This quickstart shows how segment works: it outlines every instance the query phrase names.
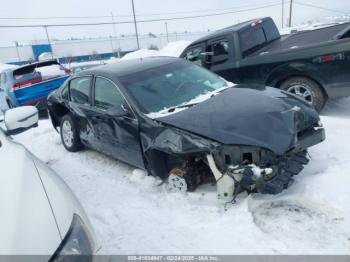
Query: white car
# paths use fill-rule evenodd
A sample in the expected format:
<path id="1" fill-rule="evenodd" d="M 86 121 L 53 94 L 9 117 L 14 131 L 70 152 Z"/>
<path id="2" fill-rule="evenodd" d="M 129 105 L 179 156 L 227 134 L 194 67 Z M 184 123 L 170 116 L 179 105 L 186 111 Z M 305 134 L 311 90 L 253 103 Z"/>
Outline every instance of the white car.
<path id="1" fill-rule="evenodd" d="M 0 114 L 8 109 L 8 105 L 6 101 L 5 91 L 0 85 Z"/>
<path id="2" fill-rule="evenodd" d="M 96 252 L 97 247 L 93 230 L 89 221 L 80 203 L 62 179 L 23 146 L 13 141 L 10 136 L 26 130 L 37 125 L 38 121 L 38 112 L 36 108 L 31 106 L 25 106 L 12 109 L 6 111 L 0 127 L 0 233 L 0 255 L 42 255 L 51 261 L 64 261 L 64 255 L 86 255 L 87 261 L 93 259 L 90 255 Z"/>

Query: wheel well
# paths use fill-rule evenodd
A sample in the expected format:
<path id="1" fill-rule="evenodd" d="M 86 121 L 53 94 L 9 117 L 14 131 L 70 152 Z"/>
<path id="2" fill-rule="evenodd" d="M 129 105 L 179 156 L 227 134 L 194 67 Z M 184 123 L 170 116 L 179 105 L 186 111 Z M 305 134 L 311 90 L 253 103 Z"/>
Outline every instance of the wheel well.
<path id="1" fill-rule="evenodd" d="M 317 80 L 309 76 L 307 76 L 300 74 L 292 74 L 294 75 L 289 75 L 277 81 L 277 84 L 276 82 L 275 87 L 280 88 L 280 87 L 282 84 L 284 82 L 289 79 L 297 77 L 304 78 L 311 80 L 318 84 L 326 99 L 327 97 L 328 99 L 328 95 L 325 89 L 321 83 Z"/>
<path id="2" fill-rule="evenodd" d="M 196 162 L 194 161 L 202 155 L 200 153 L 194 154 L 174 154 L 161 151 L 156 149 L 152 149 L 145 153 L 145 157 L 147 162 L 146 166 L 149 173 L 153 175 L 158 176 L 163 179 L 166 179 L 168 176 L 170 171 L 174 168 L 183 168 L 188 167 L 188 163 Z"/>
<path id="3" fill-rule="evenodd" d="M 50 116 L 52 120 L 54 126 L 56 127 L 60 125 L 60 122 L 61 118 L 70 112 L 66 107 L 60 104 L 53 104 L 50 108 L 49 113 L 50 111 Z"/>

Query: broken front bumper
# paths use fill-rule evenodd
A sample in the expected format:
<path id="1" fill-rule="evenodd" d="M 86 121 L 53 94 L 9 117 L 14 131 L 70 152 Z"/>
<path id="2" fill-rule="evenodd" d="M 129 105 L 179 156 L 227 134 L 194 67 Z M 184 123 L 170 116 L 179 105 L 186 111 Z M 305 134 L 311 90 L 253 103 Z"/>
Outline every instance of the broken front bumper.
<path id="1" fill-rule="evenodd" d="M 325 140 L 325 132 L 324 128 L 320 127 L 313 127 L 313 128 L 303 132 L 304 133 L 299 134 L 295 146 L 289 153 L 294 153 L 306 150 L 306 149 L 319 143 Z"/>
<path id="2" fill-rule="evenodd" d="M 233 146 L 225 146 L 220 150 L 221 152 L 214 155 L 207 155 L 207 159 L 210 168 L 217 182 L 218 198 L 220 202 L 225 203 L 232 202 L 236 194 L 242 191 L 255 192 L 266 194 L 278 194 L 288 187 L 293 182 L 293 177 L 302 171 L 304 167 L 309 161 L 307 154 L 308 148 L 325 140 L 325 130 L 319 125 L 307 129 L 301 132 L 296 135 L 295 143 L 291 150 L 282 155 L 276 155 L 272 152 L 262 148 L 242 146 L 241 147 Z"/>

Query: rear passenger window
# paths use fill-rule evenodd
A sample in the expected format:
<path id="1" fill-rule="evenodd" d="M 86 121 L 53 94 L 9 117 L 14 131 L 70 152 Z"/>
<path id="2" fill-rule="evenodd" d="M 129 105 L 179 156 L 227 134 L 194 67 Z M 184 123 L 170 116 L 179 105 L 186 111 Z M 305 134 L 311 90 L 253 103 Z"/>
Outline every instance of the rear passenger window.
<path id="1" fill-rule="evenodd" d="M 92 77 L 78 77 L 80 78 L 75 78 L 71 80 L 69 85 L 71 101 L 82 104 L 89 104 L 90 90 L 92 79 Z"/>
<path id="2" fill-rule="evenodd" d="M 105 110 L 113 107 L 122 106 L 124 100 L 118 89 L 115 84 L 111 81 L 104 78 L 98 77 L 97 76 L 95 83 L 95 102 L 94 100 L 95 107 Z"/>

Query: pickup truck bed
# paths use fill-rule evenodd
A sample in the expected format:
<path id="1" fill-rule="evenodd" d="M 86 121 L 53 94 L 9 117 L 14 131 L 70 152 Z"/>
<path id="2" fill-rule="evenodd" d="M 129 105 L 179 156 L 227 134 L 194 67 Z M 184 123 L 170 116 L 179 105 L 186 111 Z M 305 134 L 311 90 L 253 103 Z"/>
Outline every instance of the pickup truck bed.
<path id="1" fill-rule="evenodd" d="M 251 55 L 256 55 L 265 52 L 272 52 L 289 49 L 297 47 L 300 48 L 315 44 L 334 41 L 340 39 L 350 33 L 350 27 L 349 23 L 341 24 L 329 27 L 317 29 L 316 30 L 299 32 L 294 34 L 283 35 L 278 39 L 272 42 L 264 48 L 263 48 Z"/>

